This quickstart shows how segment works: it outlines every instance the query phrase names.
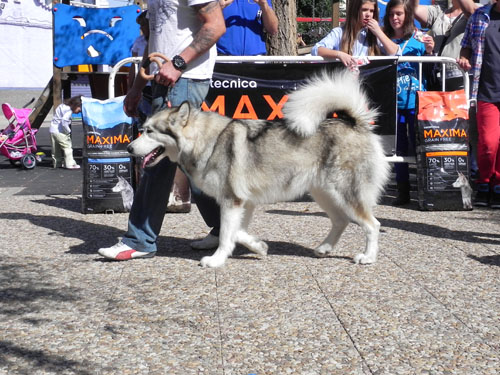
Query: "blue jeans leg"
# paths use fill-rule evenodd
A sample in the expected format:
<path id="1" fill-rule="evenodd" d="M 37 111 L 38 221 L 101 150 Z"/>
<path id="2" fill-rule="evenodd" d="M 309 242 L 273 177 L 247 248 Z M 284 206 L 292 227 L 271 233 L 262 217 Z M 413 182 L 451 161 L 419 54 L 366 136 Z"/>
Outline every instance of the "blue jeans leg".
<path id="1" fill-rule="evenodd" d="M 216 236 L 219 236 L 220 220 L 220 208 L 214 198 L 208 196 L 195 186 L 189 177 L 193 199 L 201 215 L 208 227 L 212 228 L 210 233 Z M 194 92 L 197 97 L 201 95 L 206 96 L 202 91 L 202 90 L 206 89 L 199 86 L 187 84 L 171 95 L 169 97 L 172 106 L 180 106 L 185 101 L 184 97 L 187 96 L 192 97 Z M 201 106 L 201 103 L 197 106 Z M 207 91 L 208 93 L 208 86 Z"/>
<path id="2" fill-rule="evenodd" d="M 169 158 L 165 158 L 155 166 L 150 168 L 146 168 L 134 197 L 134 201 L 130 213 L 128 223 L 128 229 L 122 241 L 133 249 L 144 252 L 156 252 L 156 241 L 162 225 L 171 188 L 174 178 L 176 164 L 170 162 Z"/>
<path id="3" fill-rule="evenodd" d="M 128 222 L 128 229 L 122 241 L 129 246 L 136 250 L 146 252 L 156 252 L 156 242 L 164 217 L 170 191 L 174 180 L 176 165 L 166 158 L 155 166 L 146 169 L 135 195 Z M 153 93 L 152 109 L 154 113 L 165 108 L 168 101 L 174 106 L 179 106 L 183 101 L 188 101 L 199 107 L 207 94 L 209 86 L 209 80 L 194 80 L 181 78 L 172 89 L 153 84 Z M 218 209 L 216 215 L 219 215 Z"/>
<path id="4" fill-rule="evenodd" d="M 398 110 L 397 134 L 396 153 L 399 156 L 410 156 L 415 155 L 415 130 L 414 126 L 415 110 Z M 409 172 L 408 163 L 395 163 L 396 182 L 409 182 Z"/>

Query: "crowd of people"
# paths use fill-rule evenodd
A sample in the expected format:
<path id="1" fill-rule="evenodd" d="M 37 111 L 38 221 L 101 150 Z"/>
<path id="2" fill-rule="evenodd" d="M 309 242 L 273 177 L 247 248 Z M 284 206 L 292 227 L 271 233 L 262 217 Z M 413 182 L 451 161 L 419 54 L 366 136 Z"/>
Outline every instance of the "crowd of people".
<path id="1" fill-rule="evenodd" d="M 450 8 L 443 10 L 438 5 L 430 6 L 419 5 L 418 0 L 389 0 L 382 26 L 379 22 L 379 13 L 377 0 L 349 0 L 345 24 L 335 28 L 312 48 L 312 55 L 338 59 L 348 68 L 355 68 L 359 57 L 379 55 L 408 56 L 438 55 L 455 58 L 463 69 L 471 72 L 473 79 L 472 99 L 477 99 L 477 124 L 479 137 L 477 155 L 479 172 L 477 204 L 500 209 L 500 64 L 494 62 L 500 61 L 500 39 L 498 35 L 500 19 L 500 2 L 482 6 L 470 0 L 453 0 Z M 171 59 L 159 67 L 150 67 L 155 78 L 152 84 L 152 112 L 156 113 L 167 106 L 177 106 L 186 100 L 199 107 L 207 94 L 217 55 L 266 55 L 266 37 L 271 37 L 278 32 L 278 21 L 270 0 L 205 0 L 169 1 L 167 7 L 164 0 L 148 0 L 149 35 L 146 51 L 162 53 Z M 121 241 L 111 247 L 98 249 L 99 254 L 109 259 L 122 260 L 151 257 L 156 253 L 156 241 L 161 228 L 170 189 L 174 180 L 176 165 L 166 158 L 153 167 L 147 168 L 136 192 L 128 221 L 128 229 Z M 414 119 L 415 115 L 415 93 L 418 86 L 419 68 L 416 64 L 400 63 L 398 67 L 398 155 L 408 155 L 415 151 Z M 206 237 L 191 244 L 194 249 L 209 249 L 217 247 L 220 222 L 220 210 L 215 201 L 191 184 L 191 189 L 199 210 L 210 231 Z M 124 103 L 125 112 L 130 116 L 135 116 L 147 81 L 138 75 L 131 84 Z M 393 204 L 402 205 L 410 202 L 408 166 L 397 162 L 396 173 L 398 196 Z M 453 67 L 446 70 L 446 79 L 454 80 L 459 72 Z M 415 26 L 415 18 L 429 31 L 423 34 Z M 459 89 L 462 80 L 457 79 L 449 89 Z M 436 82 L 442 79 L 440 71 L 434 73 Z"/>
<path id="2" fill-rule="evenodd" d="M 462 43 L 469 16 L 482 6 L 470 0 L 452 0 L 450 8 L 444 10 L 438 5 L 420 5 L 418 0 L 390 0 L 387 4 L 382 26 L 379 25 L 377 0 L 350 0 L 348 4 L 345 24 L 334 29 L 313 47 L 312 54 L 324 57 L 337 58 L 348 68 L 355 68 L 359 56 L 389 55 L 412 56 L 433 55 L 460 59 Z M 415 96 L 420 84 L 417 64 L 401 63 L 398 65 L 397 132 L 396 153 L 400 156 L 415 155 Z M 395 163 L 395 169 L 398 195 L 394 201 L 394 205 L 404 205 L 410 203 L 410 190 L 408 163 Z M 486 192 L 478 195 L 477 204 L 498 208 L 500 204 L 495 188 L 486 190 L 488 185 L 500 185 L 500 179 L 490 184 L 481 180 L 478 189 Z M 455 90 L 463 88 L 462 74 L 454 64 L 446 64 L 446 90 Z M 422 84 L 424 90 L 441 90 L 441 72 L 437 69 L 430 72 Z M 481 157 L 484 147 L 478 148 L 472 143 L 471 162 L 475 170 L 476 163 L 475 156 Z M 416 28 L 415 18 L 429 31 L 424 33 Z M 483 145 L 485 141 L 479 141 L 477 145 Z M 485 168 L 478 165 L 479 171 Z"/>

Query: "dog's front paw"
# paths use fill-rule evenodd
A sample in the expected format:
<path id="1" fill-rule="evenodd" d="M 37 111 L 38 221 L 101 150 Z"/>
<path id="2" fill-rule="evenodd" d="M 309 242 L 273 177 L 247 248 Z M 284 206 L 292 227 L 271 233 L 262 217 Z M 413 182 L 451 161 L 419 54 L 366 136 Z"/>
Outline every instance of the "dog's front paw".
<path id="1" fill-rule="evenodd" d="M 361 254 L 357 254 L 354 258 L 354 262 L 357 264 L 371 264 L 376 262 L 376 257 L 368 256 L 363 253 L 359 253 Z"/>
<path id="2" fill-rule="evenodd" d="M 266 256 L 268 251 L 268 246 L 264 241 L 260 241 L 260 240 L 252 244 L 250 250 L 255 253 L 262 256 Z"/>
<path id="3" fill-rule="evenodd" d="M 236 242 L 244 246 L 251 251 L 257 254 L 262 256 L 266 256 L 268 251 L 268 246 L 265 242 L 261 240 L 256 237 L 249 234 L 245 231 L 239 230 L 236 235 Z"/>
<path id="4" fill-rule="evenodd" d="M 200 264 L 202 267 L 207 268 L 205 267 L 212 268 L 216 268 L 222 266 L 225 262 L 226 258 L 218 257 L 214 255 L 215 256 L 206 256 L 201 259 Z"/>
<path id="5" fill-rule="evenodd" d="M 323 243 L 314 250 L 314 254 L 318 257 L 324 257 L 328 255 L 333 249 L 331 245 L 326 243 Z"/>

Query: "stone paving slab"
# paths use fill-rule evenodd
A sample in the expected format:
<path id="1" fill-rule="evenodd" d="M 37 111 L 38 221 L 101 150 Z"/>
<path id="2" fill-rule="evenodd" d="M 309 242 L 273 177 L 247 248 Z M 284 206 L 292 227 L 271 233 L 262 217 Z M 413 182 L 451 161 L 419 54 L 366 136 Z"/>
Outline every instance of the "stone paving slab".
<path id="1" fill-rule="evenodd" d="M 263 259 L 239 247 L 223 268 L 215 270 L 198 267 L 199 259 L 210 252 L 194 252 L 188 242 L 207 233 L 195 206 L 190 214 L 166 214 L 159 242 L 159 251 L 156 258 L 113 263 L 102 259 L 96 254 L 97 247 L 113 244 L 126 227 L 127 214 L 82 215 L 80 195 L 22 195 L 13 187 L 0 187 L 0 374 L 215 374 L 219 375 L 320 374 L 497 374 L 500 367 L 500 211 L 485 209 L 462 212 L 420 212 L 413 207 L 402 209 L 383 204 L 375 209 L 382 226 L 379 261 L 375 265 L 363 266 L 352 264 L 352 257 L 364 248 L 364 239 L 360 229 L 351 223 L 339 242 L 337 252 L 326 258 L 315 258 L 311 249 L 318 245 L 329 230 L 329 221 L 314 202 L 289 202 L 259 207 L 250 230 L 269 243 L 269 255 Z"/>

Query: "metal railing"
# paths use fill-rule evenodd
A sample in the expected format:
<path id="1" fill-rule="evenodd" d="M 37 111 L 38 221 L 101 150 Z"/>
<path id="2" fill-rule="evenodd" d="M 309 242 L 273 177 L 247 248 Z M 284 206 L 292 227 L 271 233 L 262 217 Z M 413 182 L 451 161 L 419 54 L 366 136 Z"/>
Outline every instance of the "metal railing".
<path id="1" fill-rule="evenodd" d="M 417 63 L 419 66 L 419 75 L 420 89 L 422 84 L 423 64 L 441 64 L 441 76 L 446 77 L 446 67 L 448 65 L 454 65 L 462 74 L 464 90 L 467 98 L 469 98 L 470 85 L 468 73 L 463 71 L 454 59 L 446 57 L 430 56 L 369 56 L 368 60 L 395 60 L 398 62 L 404 62 Z M 238 63 L 243 62 L 266 63 L 315 63 L 339 61 L 335 59 L 325 59 L 321 57 L 313 56 L 218 56 L 215 63 Z M 109 98 L 113 98 L 115 90 L 115 78 L 120 68 L 125 65 L 131 63 L 136 65 L 135 71 L 138 72 L 142 57 L 131 57 L 120 61 L 113 68 L 109 76 L 108 89 Z M 415 163 L 415 157 L 411 156 L 404 157 L 395 155 L 395 146 L 392 155 L 386 157 L 389 162 L 404 162 Z M 446 79 L 442 79 L 442 91 L 446 91 Z M 470 107 L 470 101 L 466 104 Z"/>

